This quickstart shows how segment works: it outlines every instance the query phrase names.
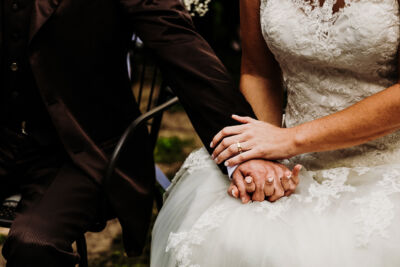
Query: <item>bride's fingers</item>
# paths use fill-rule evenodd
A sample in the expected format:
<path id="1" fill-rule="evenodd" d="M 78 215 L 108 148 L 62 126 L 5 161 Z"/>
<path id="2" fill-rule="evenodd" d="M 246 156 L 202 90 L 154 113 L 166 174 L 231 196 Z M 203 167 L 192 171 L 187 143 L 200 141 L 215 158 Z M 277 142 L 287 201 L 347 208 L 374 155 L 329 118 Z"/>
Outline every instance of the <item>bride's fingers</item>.
<path id="1" fill-rule="evenodd" d="M 287 197 L 294 193 L 294 191 L 293 190 L 289 190 L 285 192 L 285 196 Z"/>
<path id="2" fill-rule="evenodd" d="M 235 171 L 233 174 L 233 180 L 232 178 L 233 183 L 237 188 L 239 192 L 239 196 L 242 202 L 243 203 L 245 204 L 249 202 L 250 201 L 250 197 L 248 193 L 246 191 L 244 182 L 244 178 L 240 171 Z"/>
<path id="3" fill-rule="evenodd" d="M 264 189 L 264 193 L 265 197 L 269 197 L 273 195 L 275 190 L 273 182 L 274 182 L 274 178 L 269 172 L 269 175 L 266 180 L 265 183 Z"/>
<path id="4" fill-rule="evenodd" d="M 240 149 L 238 143 L 234 143 L 224 150 L 214 159 L 217 164 L 219 164 L 239 154 L 247 151 L 251 149 L 251 145 L 250 142 L 242 142 L 244 143 L 240 143 Z"/>
<path id="5" fill-rule="evenodd" d="M 239 196 L 239 192 L 237 188 L 233 183 L 232 181 L 230 185 L 228 188 L 228 193 L 231 197 L 238 198 Z"/>
<path id="6" fill-rule="evenodd" d="M 225 151 L 229 151 L 232 153 L 237 154 L 239 150 L 238 145 L 238 140 L 244 140 L 244 136 L 240 134 L 233 136 L 224 138 L 220 144 L 215 148 L 212 154 L 212 158 L 215 159 L 220 158 L 220 154 Z M 242 143 L 239 144 L 242 146 Z"/>
<path id="7" fill-rule="evenodd" d="M 283 188 L 279 179 L 275 178 L 274 181 L 274 186 L 275 190 L 274 193 L 269 199 L 270 202 L 274 202 L 284 196 L 285 193 Z"/>
<path id="8" fill-rule="evenodd" d="M 296 186 L 292 179 L 293 175 L 292 172 L 288 171 L 286 171 L 282 179 L 282 184 L 285 192 L 290 190 L 294 190 L 296 187 Z"/>
<path id="9" fill-rule="evenodd" d="M 252 200 L 255 201 L 261 202 L 265 200 L 265 192 L 264 194 L 265 181 L 262 179 L 258 179 L 255 183 L 255 192 L 253 193 Z"/>
<path id="10" fill-rule="evenodd" d="M 225 161 L 225 166 L 234 166 L 249 160 L 251 159 L 262 158 L 262 154 L 257 152 L 253 149 L 251 149 L 249 150 L 244 152 L 235 156 L 236 157 L 230 158 L 231 159 Z"/>
<path id="11" fill-rule="evenodd" d="M 285 191 L 289 190 L 290 188 L 289 179 L 287 178 L 287 174 L 288 170 L 281 165 L 276 164 L 274 170 L 275 168 L 275 172 L 281 183 L 284 190 Z"/>
<path id="12" fill-rule="evenodd" d="M 256 187 L 252 177 L 251 176 L 247 176 L 245 179 L 245 187 L 247 192 L 249 193 L 253 193 L 255 191 Z"/>
<path id="13" fill-rule="evenodd" d="M 292 173 L 292 181 L 295 183 L 296 187 L 299 183 L 299 175 L 301 168 L 302 170 L 302 165 L 298 164 L 293 168 Z"/>
<path id="14" fill-rule="evenodd" d="M 246 124 L 244 123 L 249 123 L 254 121 L 256 120 L 250 117 L 245 117 L 236 115 L 232 115 L 232 118 L 239 122 L 243 123 Z"/>
<path id="15" fill-rule="evenodd" d="M 245 125 L 235 125 L 237 126 L 232 126 L 226 127 L 224 128 L 215 135 L 211 143 L 210 142 L 210 147 L 213 148 L 218 144 L 223 141 L 224 138 L 228 136 L 236 135 L 242 133 L 248 127 Z"/>

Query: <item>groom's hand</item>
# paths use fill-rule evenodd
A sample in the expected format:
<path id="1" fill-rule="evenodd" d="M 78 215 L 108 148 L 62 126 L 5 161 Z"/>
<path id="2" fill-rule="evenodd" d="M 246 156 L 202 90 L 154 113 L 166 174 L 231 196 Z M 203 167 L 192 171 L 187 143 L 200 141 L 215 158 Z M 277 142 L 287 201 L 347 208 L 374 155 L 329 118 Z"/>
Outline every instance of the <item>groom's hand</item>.
<path id="1" fill-rule="evenodd" d="M 243 203 L 247 203 L 251 200 L 256 201 L 264 201 L 266 197 L 269 201 L 274 202 L 282 197 L 291 195 L 294 191 L 299 181 L 297 176 L 302 165 L 298 165 L 293 169 L 293 173 L 285 166 L 279 163 L 263 160 L 250 160 L 239 165 L 232 176 L 232 181 L 230 186 L 228 189 L 228 194 L 236 198 L 240 198 Z"/>

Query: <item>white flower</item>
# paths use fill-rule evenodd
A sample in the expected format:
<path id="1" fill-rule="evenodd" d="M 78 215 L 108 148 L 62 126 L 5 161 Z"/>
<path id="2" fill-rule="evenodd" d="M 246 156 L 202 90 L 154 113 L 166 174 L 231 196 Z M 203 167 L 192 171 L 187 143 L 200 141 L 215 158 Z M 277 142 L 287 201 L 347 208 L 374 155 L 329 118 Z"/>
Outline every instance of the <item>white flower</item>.
<path id="1" fill-rule="evenodd" d="M 190 12 L 191 16 L 195 16 L 196 14 L 201 17 L 205 15 L 208 11 L 208 6 L 211 1 L 212 0 L 183 0 L 183 3 L 188 11 Z"/>

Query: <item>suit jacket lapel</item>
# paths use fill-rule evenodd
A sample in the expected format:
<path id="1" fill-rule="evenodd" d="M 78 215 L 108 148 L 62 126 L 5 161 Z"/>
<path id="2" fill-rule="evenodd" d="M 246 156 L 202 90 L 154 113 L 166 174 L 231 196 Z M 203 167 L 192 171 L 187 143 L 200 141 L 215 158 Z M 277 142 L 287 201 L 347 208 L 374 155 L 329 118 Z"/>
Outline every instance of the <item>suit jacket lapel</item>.
<path id="1" fill-rule="evenodd" d="M 29 43 L 31 42 L 34 37 L 40 29 L 51 16 L 55 11 L 57 7 L 58 7 L 61 0 L 33 0 L 35 1 L 32 13 L 30 30 L 29 35 Z"/>

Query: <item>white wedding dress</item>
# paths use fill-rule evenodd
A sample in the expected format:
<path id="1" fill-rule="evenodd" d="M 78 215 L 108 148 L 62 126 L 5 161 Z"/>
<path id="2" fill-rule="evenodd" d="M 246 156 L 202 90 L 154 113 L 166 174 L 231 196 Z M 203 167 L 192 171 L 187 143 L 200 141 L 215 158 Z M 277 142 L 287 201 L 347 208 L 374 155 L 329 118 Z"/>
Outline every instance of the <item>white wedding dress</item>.
<path id="1" fill-rule="evenodd" d="M 305 166 L 300 174 L 301 182 L 295 194 L 281 199 L 275 203 L 255 202 L 245 205 L 227 195 L 228 177 L 222 174 L 203 148 L 189 155 L 168 191 L 165 203 L 158 217 L 153 231 L 151 267 L 256 267 L 371 266 L 375 267 L 400 266 L 400 131 L 363 145 L 336 151 L 301 155 L 289 160 L 288 164 L 300 163 Z M 397 54 L 400 36 L 399 0 L 358 0 L 346 1 L 346 6 L 333 15 L 332 10 L 335 0 L 325 0 L 324 6 L 311 8 L 309 0 L 261 0 L 261 23 L 263 35 L 269 48 L 274 54 L 281 67 L 288 94 L 285 123 L 289 127 L 339 111 L 394 84 L 398 77 Z"/>

